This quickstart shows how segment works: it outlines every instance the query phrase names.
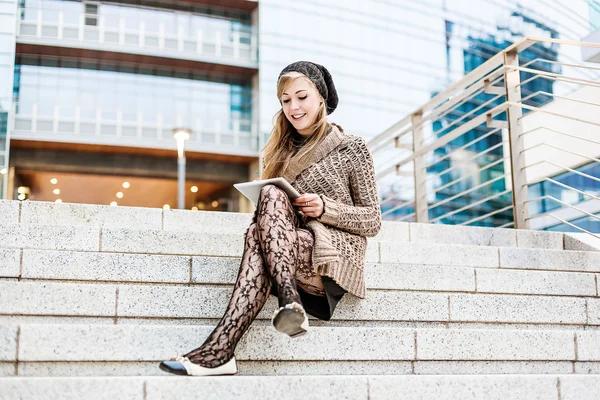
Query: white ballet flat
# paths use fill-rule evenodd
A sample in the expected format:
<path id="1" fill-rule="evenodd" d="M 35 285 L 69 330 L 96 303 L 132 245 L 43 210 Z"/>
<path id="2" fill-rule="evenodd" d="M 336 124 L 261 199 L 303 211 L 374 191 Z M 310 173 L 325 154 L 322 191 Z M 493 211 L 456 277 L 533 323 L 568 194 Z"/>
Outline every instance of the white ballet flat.
<path id="1" fill-rule="evenodd" d="M 232 357 L 229 361 L 222 365 L 214 368 L 203 367 L 193 363 L 186 357 L 180 356 L 176 356 L 167 361 L 163 361 L 159 366 L 160 369 L 166 372 L 178 375 L 191 376 L 206 376 L 229 375 L 233 375 L 238 372 L 235 357 Z"/>

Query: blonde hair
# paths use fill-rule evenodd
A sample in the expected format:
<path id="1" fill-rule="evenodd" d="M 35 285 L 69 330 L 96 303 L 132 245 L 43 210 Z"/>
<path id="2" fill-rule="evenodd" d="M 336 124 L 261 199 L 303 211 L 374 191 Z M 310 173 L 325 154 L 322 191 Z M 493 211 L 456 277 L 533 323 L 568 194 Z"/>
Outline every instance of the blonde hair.
<path id="1" fill-rule="evenodd" d="M 293 155 L 295 150 L 292 139 L 292 135 L 297 132 L 285 115 L 282 108 L 274 115 L 274 125 L 269 139 L 263 150 L 264 152 L 264 168 L 261 179 L 268 179 L 283 176 L 289 165 L 291 156 Z M 313 133 L 307 137 L 306 141 L 300 150 L 298 154 L 299 159 L 302 160 L 309 155 L 326 135 L 328 131 L 328 125 L 326 107 L 326 102 L 323 100 L 320 105 L 314 121 L 309 128 Z M 296 72 L 291 72 L 283 75 L 279 78 L 277 86 L 277 96 L 280 100 L 283 93 L 288 86 L 297 79 L 303 78 L 307 80 L 316 90 L 316 86 L 303 74 Z"/>

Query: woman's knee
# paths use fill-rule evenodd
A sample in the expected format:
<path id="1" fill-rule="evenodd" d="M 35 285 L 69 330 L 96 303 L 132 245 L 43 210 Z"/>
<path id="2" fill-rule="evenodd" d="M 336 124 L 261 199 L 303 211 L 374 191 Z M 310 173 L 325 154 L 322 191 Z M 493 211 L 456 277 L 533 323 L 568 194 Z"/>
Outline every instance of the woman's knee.
<path id="1" fill-rule="evenodd" d="M 287 194 L 283 190 L 278 187 L 274 185 L 265 185 L 260 192 L 259 201 L 264 200 L 278 200 L 287 199 Z"/>

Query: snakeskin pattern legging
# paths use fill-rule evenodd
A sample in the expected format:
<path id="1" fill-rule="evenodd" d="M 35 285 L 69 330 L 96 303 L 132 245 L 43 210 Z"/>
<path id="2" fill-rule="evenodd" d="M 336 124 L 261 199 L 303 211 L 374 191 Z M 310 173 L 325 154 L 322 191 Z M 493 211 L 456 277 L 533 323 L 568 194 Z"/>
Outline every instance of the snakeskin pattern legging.
<path id="1" fill-rule="evenodd" d="M 245 233 L 245 246 L 236 282 L 225 313 L 213 331 L 201 346 L 185 355 L 192 362 L 208 368 L 216 367 L 223 364 L 233 357 L 235 348 L 241 338 L 267 301 L 272 285 L 276 285 L 279 307 L 294 302 L 301 304 L 298 287 L 310 294 L 321 296 L 325 295 L 322 279 L 320 275 L 313 271 L 311 260 L 314 239 L 311 232 L 300 227 L 299 219 L 288 197 L 283 191 L 272 185 L 268 185 L 262 188 L 253 221 Z"/>

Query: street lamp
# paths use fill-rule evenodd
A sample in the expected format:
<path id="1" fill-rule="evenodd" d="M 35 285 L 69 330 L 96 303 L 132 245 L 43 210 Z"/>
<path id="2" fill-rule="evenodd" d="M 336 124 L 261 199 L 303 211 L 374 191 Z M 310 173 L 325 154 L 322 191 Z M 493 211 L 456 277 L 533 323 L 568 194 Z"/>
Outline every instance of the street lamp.
<path id="1" fill-rule="evenodd" d="M 189 139 L 191 134 L 191 130 L 186 128 L 176 128 L 172 130 L 173 136 L 177 141 L 178 157 L 178 209 L 185 209 L 185 192 L 184 188 L 185 184 L 185 178 L 186 160 L 184 152 L 184 145 L 185 141 Z"/>

